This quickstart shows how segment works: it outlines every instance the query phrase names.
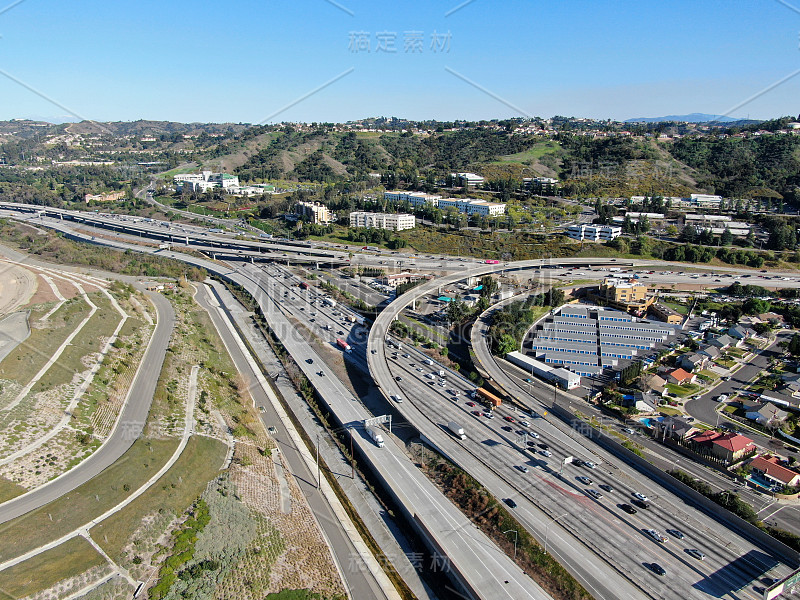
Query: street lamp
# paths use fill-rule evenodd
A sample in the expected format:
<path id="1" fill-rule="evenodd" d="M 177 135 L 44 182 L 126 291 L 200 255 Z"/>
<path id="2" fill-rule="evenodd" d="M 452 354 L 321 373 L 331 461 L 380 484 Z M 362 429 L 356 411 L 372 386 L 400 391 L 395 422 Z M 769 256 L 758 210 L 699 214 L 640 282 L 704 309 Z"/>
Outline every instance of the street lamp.
<path id="1" fill-rule="evenodd" d="M 566 516 L 572 513 L 567 512 L 554 519 L 546 525 L 545 544 L 544 551 L 547 555 L 547 549 L 549 532 L 549 528 L 552 523 L 555 523 L 565 516 Z"/>
<path id="2" fill-rule="evenodd" d="M 515 533 L 514 546 L 514 560 L 516 560 L 517 550 L 518 531 L 513 529 L 503 531 L 503 535 L 508 533 L 513 532 Z"/>

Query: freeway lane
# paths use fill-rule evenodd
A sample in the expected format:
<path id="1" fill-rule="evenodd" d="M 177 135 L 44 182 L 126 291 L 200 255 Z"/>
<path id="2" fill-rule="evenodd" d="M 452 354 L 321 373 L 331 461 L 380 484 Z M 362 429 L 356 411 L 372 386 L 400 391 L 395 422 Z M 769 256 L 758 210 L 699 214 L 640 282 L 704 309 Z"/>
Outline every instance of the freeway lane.
<path id="1" fill-rule="evenodd" d="M 291 468 L 291 472 L 309 504 L 324 534 L 352 598 L 394 598 L 395 594 L 390 595 L 382 591 L 379 584 L 359 559 L 360 554 L 353 545 L 324 495 L 316 487 L 316 474 L 311 472 L 287 429 L 288 425 L 282 421 L 262 386 L 255 383 L 247 388 L 256 405 L 263 408 L 262 421 L 276 427 L 278 433 L 272 435 Z M 245 356 L 229 327 L 224 322 L 225 317 L 221 314 L 219 298 L 213 295 L 207 286 L 203 286 L 203 292 L 196 297 L 198 301 L 211 317 L 217 331 L 223 339 L 238 372 L 244 376 L 246 381 L 257 382 L 258 376 Z"/>
<path id="2" fill-rule="evenodd" d="M 770 559 L 758 555 L 758 550 L 738 536 L 733 536 L 733 541 L 721 538 L 713 532 L 720 529 L 728 538 L 730 533 L 714 521 L 693 510 L 684 513 L 691 516 L 690 524 L 699 519 L 704 525 L 697 530 L 710 536 L 707 540 L 710 546 L 721 548 L 727 547 L 718 564 L 725 565 L 721 571 L 725 576 L 716 575 L 712 589 L 718 589 L 719 585 L 728 586 L 733 590 L 737 589 L 744 573 L 751 577 L 771 567 Z M 486 268 L 473 268 L 464 273 L 444 277 L 421 285 L 395 300 L 377 319 L 370 334 L 368 359 L 371 373 L 386 395 L 394 394 L 397 387 L 386 357 L 384 344 L 380 342 L 380 335 L 387 330 L 389 324 L 403 308 L 419 297 L 444 285 L 449 285 L 469 275 L 478 275 L 490 270 Z M 613 458 L 593 448 L 591 453 L 603 455 L 605 463 L 613 466 L 614 471 L 622 474 L 631 482 L 642 487 L 643 492 L 665 499 L 668 504 L 660 518 L 675 515 L 683 515 L 683 502 L 648 481 L 639 482 L 642 478 L 639 474 Z M 709 582 L 702 579 L 698 582 L 694 566 L 672 556 L 669 563 L 673 570 L 682 573 L 682 588 L 679 593 L 688 597 L 701 592 L 702 584 Z M 522 266 L 530 267 L 535 260 L 514 264 L 515 268 Z M 491 357 L 486 358 L 475 348 L 481 362 L 492 361 Z M 548 391 L 543 396 L 548 404 L 553 391 Z M 508 469 L 510 463 L 496 465 L 496 469 Z M 539 402 L 530 399 L 530 405 L 540 406 Z M 438 436 L 434 438 L 437 444 L 444 443 Z M 744 589 L 742 597 L 747 597 L 751 593 Z M 413 424 L 419 424 L 414 418 L 408 418 Z M 605 535 L 609 528 L 604 528 L 601 537 Z M 492 375 L 499 380 L 504 375 Z M 566 433 L 560 432 L 559 437 L 565 437 Z M 641 536 L 637 531 L 636 537 L 641 540 Z M 629 532 L 628 537 L 632 539 L 633 533 Z M 666 561 L 668 557 L 661 557 Z"/>
<path id="3" fill-rule="evenodd" d="M 675 523 L 685 523 L 682 530 L 688 534 L 687 528 L 694 533 L 699 533 L 707 545 L 701 549 L 711 556 L 710 548 L 718 552 L 725 575 L 735 575 L 734 581 L 741 581 L 745 575 L 752 581 L 774 567 L 778 567 L 777 573 L 787 571 L 786 567 L 771 562 L 766 553 L 753 546 L 750 542 L 732 532 L 698 510 L 689 508 L 683 501 L 658 486 L 597 446 L 592 446 L 593 453 L 597 455 L 620 476 L 625 476 L 629 482 L 636 482 L 636 487 L 651 498 L 659 497 L 657 504 L 664 507 L 664 512 L 659 516 L 668 520 L 661 523 L 663 532 L 668 527 L 675 527 Z M 494 380 L 517 397 L 523 399 L 525 405 L 535 407 L 540 413 L 548 408 L 552 403 L 553 388 L 538 380 L 526 385 L 518 384 L 505 373 L 491 355 L 485 340 L 487 324 L 483 319 L 479 319 L 474 326 L 473 347 L 484 369 L 488 371 Z M 559 421 L 552 421 L 550 426 L 561 430 L 561 436 L 572 435 L 571 431 Z M 728 580 L 716 574 L 713 581 L 725 585 Z M 559 401 L 564 398 L 579 402 L 572 396 L 559 392 Z M 576 437 L 583 446 L 591 443 L 582 436 Z M 691 583 L 692 571 L 684 569 L 687 581 Z M 535 394 L 531 397 L 523 389 L 530 385 Z M 708 587 L 700 588 L 698 582 L 691 585 L 707 593 Z M 659 515 L 654 506 L 649 513 Z"/>
<path id="4" fill-rule="evenodd" d="M 525 497 L 548 514 L 558 518 L 561 525 L 574 534 L 573 545 L 585 545 L 609 562 L 609 567 L 620 569 L 655 597 L 706 597 L 692 590 L 698 582 L 697 573 L 704 577 L 705 592 L 717 596 L 745 585 L 773 565 L 773 561 L 752 554 L 749 558 L 753 565 L 735 563 L 737 555 L 720 552 L 730 540 L 700 522 L 696 524 L 683 507 L 662 506 L 661 500 L 647 492 L 654 501 L 649 510 L 640 510 L 637 516 L 628 515 L 617 506 L 630 501 L 633 493 L 645 489 L 592 450 L 583 446 L 581 436 L 572 439 L 543 419 L 533 419 L 526 427 L 520 415 L 503 407 L 494 411 L 495 419 L 472 414 L 474 401 L 465 398 L 465 391 L 472 387 L 468 382 L 447 375 L 447 388 L 463 391 L 457 398 L 427 377 L 433 367 L 426 366 L 422 374 L 410 365 L 418 365 L 422 355 L 408 348 L 403 355 L 391 360 L 392 375 L 400 374 L 406 394 L 404 406 L 410 402 L 419 406 L 434 423 L 443 427 L 453 419 L 464 428 L 468 437 L 461 445 L 479 460 L 487 462 L 501 478 L 518 490 L 515 500 L 522 507 L 521 497 Z M 662 546 L 653 543 L 641 532 L 649 527 L 663 532 L 678 528 L 686 534 L 685 540 Z M 653 579 L 653 575 L 641 566 L 656 559 L 669 573 L 668 594 Z M 598 468 L 590 469 L 566 465 L 563 477 L 557 476 L 565 456 L 573 456 L 601 463 Z M 701 565 L 684 553 L 684 549 L 700 548 L 708 557 Z M 598 501 L 588 497 L 587 490 L 601 491 L 601 484 L 611 486 L 613 491 L 602 491 L 604 497 Z M 590 477 L 592 483 L 581 483 L 576 477 Z M 540 444 L 546 444 L 551 457 L 543 454 Z M 685 578 L 686 570 L 694 574 Z M 714 571 L 722 574 L 712 578 Z M 608 597 L 618 597 L 616 591 Z"/>
<path id="5" fill-rule="evenodd" d="M 8 521 L 55 500 L 91 479 L 123 456 L 140 434 L 146 420 L 153 397 L 158 377 L 152 375 L 160 372 L 175 322 L 175 315 L 171 305 L 164 297 L 157 293 L 148 293 L 157 310 L 157 323 L 149 345 L 131 386 L 128 398 L 116 427 L 104 444 L 87 459 L 61 476 L 34 490 L 0 505 L 0 523 Z"/>
<path id="6" fill-rule="evenodd" d="M 264 271 L 252 265 L 243 265 L 232 278 L 241 284 L 256 283 L 259 287 L 248 286 L 276 334 L 327 403 L 332 407 L 340 422 L 355 429 L 352 440 L 372 463 L 379 476 L 388 482 L 399 506 L 408 511 L 409 516 L 435 535 L 438 544 L 452 564 L 451 574 L 462 577 L 468 587 L 484 598 L 541 599 L 550 597 L 514 564 L 413 466 L 403 451 L 391 440 L 382 448 L 377 448 L 360 427 L 359 423 L 370 416 L 335 377 L 318 377 L 315 365 L 323 361 L 296 332 L 277 307 L 279 300 L 264 293 L 273 285 Z"/>

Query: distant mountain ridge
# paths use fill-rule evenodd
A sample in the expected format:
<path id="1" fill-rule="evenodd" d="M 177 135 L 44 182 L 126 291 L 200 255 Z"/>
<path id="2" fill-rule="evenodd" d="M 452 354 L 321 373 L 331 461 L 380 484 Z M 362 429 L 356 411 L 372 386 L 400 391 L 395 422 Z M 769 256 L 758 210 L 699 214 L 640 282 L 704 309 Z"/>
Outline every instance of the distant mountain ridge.
<path id="1" fill-rule="evenodd" d="M 700 113 L 692 113 L 684 115 L 672 115 L 657 117 L 644 117 L 628 119 L 624 123 L 647 123 L 668 122 L 673 121 L 677 122 L 698 123 L 715 122 L 728 123 L 742 121 L 744 120 L 725 116 Z"/>

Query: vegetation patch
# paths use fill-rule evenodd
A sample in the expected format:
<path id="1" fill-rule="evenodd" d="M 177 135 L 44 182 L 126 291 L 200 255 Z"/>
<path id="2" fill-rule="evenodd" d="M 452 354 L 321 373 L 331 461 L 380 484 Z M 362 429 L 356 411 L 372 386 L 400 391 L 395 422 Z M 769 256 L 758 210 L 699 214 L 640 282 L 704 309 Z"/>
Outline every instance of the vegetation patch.
<path id="1" fill-rule="evenodd" d="M 107 564 L 104 558 L 82 537 L 75 537 L 51 549 L 45 551 L 27 560 L 0 572 L 0 600 L 11 600 L 26 597 L 49 588 L 59 582 L 73 575 Z"/>

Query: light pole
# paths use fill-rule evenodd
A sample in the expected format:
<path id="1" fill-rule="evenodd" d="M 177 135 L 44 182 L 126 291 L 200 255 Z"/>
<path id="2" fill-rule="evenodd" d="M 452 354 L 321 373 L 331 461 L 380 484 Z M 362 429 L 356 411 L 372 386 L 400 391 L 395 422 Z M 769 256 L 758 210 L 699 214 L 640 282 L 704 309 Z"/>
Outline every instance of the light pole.
<path id="1" fill-rule="evenodd" d="M 513 529 L 503 531 L 503 535 L 508 533 L 513 532 L 515 533 L 514 546 L 514 560 L 516 560 L 517 551 L 518 531 Z"/>
<path id="2" fill-rule="evenodd" d="M 571 513 L 567 512 L 554 519 L 546 525 L 545 544 L 544 550 L 547 555 L 547 549 L 549 532 L 549 528 L 552 523 L 556 523 L 557 522 L 562 518 L 570 514 Z"/>

